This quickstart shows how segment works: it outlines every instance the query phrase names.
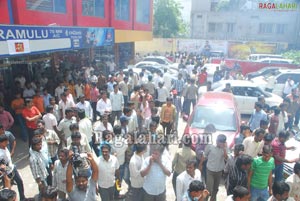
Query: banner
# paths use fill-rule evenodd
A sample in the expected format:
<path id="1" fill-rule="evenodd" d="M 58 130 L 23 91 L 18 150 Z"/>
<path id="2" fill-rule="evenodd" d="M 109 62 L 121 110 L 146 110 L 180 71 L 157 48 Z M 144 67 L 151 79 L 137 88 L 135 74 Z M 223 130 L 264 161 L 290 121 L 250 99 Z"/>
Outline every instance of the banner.
<path id="1" fill-rule="evenodd" d="M 0 26 L 0 56 L 17 55 L 15 54 L 35 53 L 60 50 L 68 50 L 86 48 L 104 46 L 110 46 L 114 44 L 114 28 L 90 27 L 86 28 L 82 27 L 53 27 L 49 26 L 45 27 L 39 26 Z"/>

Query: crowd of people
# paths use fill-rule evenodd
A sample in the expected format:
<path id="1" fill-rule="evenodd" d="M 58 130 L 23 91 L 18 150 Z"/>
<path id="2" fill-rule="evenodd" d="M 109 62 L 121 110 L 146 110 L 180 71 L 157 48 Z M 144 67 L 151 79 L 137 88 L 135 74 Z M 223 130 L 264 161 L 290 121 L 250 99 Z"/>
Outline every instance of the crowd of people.
<path id="1" fill-rule="evenodd" d="M 146 79 L 142 71 L 138 76 L 130 69 L 126 75 L 122 70 L 117 74 L 106 75 L 97 71 L 96 66 L 83 68 L 82 70 L 66 71 L 62 80 L 58 80 L 56 88 L 48 88 L 49 84 L 54 85 L 51 79 L 43 76 L 36 82 L 28 82 L 23 75 L 16 78 L 15 97 L 9 105 L 13 112 L 13 116 L 5 108 L 4 104 L 0 105 L 0 164 L 5 168 L 0 170 L 5 188 L 0 191 L 0 196 L 16 197 L 16 193 L 10 190 L 12 180 L 17 184 L 20 200 L 26 200 L 23 181 L 12 161 L 16 147 L 15 136 L 10 132 L 15 119 L 21 129 L 18 135 L 24 142 L 28 142 L 30 170 L 39 190 L 39 200 L 48 200 L 93 201 L 100 197 L 104 201 L 119 199 L 138 201 L 166 200 L 166 178 L 172 175 L 172 183 L 177 200 L 216 200 L 221 178 L 225 177 L 228 200 L 249 200 L 251 194 L 251 200 L 284 200 L 290 196 L 296 200 L 300 199 L 299 190 L 300 163 L 295 164 L 294 173 L 284 183 L 283 178 L 283 162 L 295 162 L 300 159 L 287 160 L 285 154 L 287 149 L 295 149 L 284 144 L 291 134 L 294 124 L 298 125 L 295 111 L 299 110 L 298 89 L 292 89 L 279 107 L 269 108 L 261 96 L 258 101 L 248 123 L 243 123 L 240 127 L 241 132 L 228 147 L 225 135 L 219 134 L 214 145 L 197 145 L 193 151 L 191 136 L 185 135 L 180 139 L 180 146 L 173 157 L 169 152 L 170 139 L 178 138 L 177 129 L 179 116 L 191 114 L 190 108 L 195 105 L 198 97 L 198 86 L 206 85 L 209 92 L 211 83 L 207 82 L 207 74 L 195 58 L 187 58 L 179 64 L 179 76 L 166 86 L 165 82 L 170 79 L 167 74 L 149 75 Z M 214 82 L 232 76 L 218 69 L 214 76 Z M 121 194 L 126 182 L 128 189 L 126 194 Z M 229 85 L 223 91 L 231 93 Z M 229 149 L 233 149 L 233 155 L 229 155 Z M 275 177 L 273 182 L 272 171 Z"/>

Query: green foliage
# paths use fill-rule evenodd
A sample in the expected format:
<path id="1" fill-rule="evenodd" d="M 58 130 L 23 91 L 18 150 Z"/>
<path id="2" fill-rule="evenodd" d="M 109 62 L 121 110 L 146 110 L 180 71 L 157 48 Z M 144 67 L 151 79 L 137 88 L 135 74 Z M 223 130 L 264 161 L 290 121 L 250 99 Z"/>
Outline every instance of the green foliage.
<path id="1" fill-rule="evenodd" d="M 300 51 L 298 50 L 292 50 L 288 51 L 284 53 L 283 52 L 283 57 L 287 59 L 292 59 L 295 63 L 296 64 L 300 64 Z"/>
<path id="2" fill-rule="evenodd" d="M 182 8 L 178 2 L 174 0 L 154 0 L 154 21 L 153 32 L 155 37 L 169 38 L 173 37 L 184 36 L 186 35 L 188 29 L 188 25 L 184 22 L 182 18 L 181 11 Z"/>

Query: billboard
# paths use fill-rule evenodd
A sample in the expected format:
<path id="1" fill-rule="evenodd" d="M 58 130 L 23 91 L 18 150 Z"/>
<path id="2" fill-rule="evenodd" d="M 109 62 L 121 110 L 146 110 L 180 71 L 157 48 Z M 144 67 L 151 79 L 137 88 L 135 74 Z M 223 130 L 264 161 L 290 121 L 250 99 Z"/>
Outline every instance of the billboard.
<path id="1" fill-rule="evenodd" d="M 110 46 L 114 44 L 114 28 L 92 27 L 67 27 L 35 26 L 16 26 L 0 25 L 0 56 L 4 56 L 24 54 L 33 53 L 39 53 L 52 51 L 67 50 L 87 48 L 93 47 L 106 46 Z"/>

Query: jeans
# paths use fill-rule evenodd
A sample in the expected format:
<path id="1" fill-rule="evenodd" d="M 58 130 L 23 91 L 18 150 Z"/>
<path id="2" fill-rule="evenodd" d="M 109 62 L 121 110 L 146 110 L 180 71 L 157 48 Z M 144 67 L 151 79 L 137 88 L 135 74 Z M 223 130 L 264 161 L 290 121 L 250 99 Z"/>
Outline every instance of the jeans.
<path id="1" fill-rule="evenodd" d="M 280 165 L 275 165 L 274 174 L 275 176 L 274 181 L 282 181 L 283 179 L 283 164 L 278 164 Z"/>
<path id="2" fill-rule="evenodd" d="M 269 195 L 268 188 L 262 189 L 258 189 L 251 186 L 250 193 L 251 191 L 251 201 L 267 201 L 269 197 Z"/>
<path id="3" fill-rule="evenodd" d="M 16 114 L 16 116 L 15 116 L 21 129 L 21 137 L 24 142 L 26 142 L 28 135 L 27 129 L 26 128 L 25 121 L 22 115 L 23 114 Z"/>
<path id="4" fill-rule="evenodd" d="M 24 190 L 23 181 L 19 173 L 16 168 L 15 166 L 13 171 L 14 173 L 15 174 L 13 178 L 14 180 L 17 184 L 18 192 L 19 192 L 20 200 L 26 199 L 25 198 Z"/>
<path id="5" fill-rule="evenodd" d="M 124 96 L 123 94 L 124 104 L 124 106 L 127 106 L 128 102 L 128 96 Z"/>

